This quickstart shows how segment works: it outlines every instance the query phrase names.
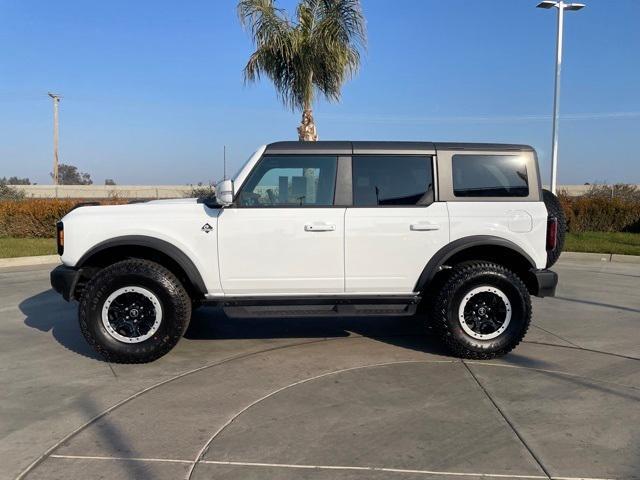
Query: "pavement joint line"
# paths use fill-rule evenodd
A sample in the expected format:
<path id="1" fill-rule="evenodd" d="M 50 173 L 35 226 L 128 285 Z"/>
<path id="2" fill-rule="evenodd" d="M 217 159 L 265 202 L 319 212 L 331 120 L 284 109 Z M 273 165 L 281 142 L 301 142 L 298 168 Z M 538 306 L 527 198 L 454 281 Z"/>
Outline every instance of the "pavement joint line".
<path id="1" fill-rule="evenodd" d="M 190 480 L 198 463 L 202 462 L 204 455 L 206 454 L 214 440 L 229 426 L 239 417 L 254 406 L 290 388 L 329 376 L 356 370 L 370 368 L 402 364 L 423 363 L 459 363 L 459 360 L 410 360 L 387 362 L 376 364 L 363 365 L 327 372 L 294 382 L 290 384 L 277 389 L 255 400 L 237 412 L 232 416 L 220 427 L 216 431 L 202 447 L 193 461 L 191 467 L 185 476 L 185 480 Z"/>
<path id="2" fill-rule="evenodd" d="M 111 372 L 116 379 L 118 378 L 117 374 L 116 374 L 115 370 L 110 362 L 106 360 L 104 360 L 107 364 Z"/>
<path id="3" fill-rule="evenodd" d="M 545 369 L 516 365 L 510 365 L 478 361 L 471 361 L 467 360 L 466 363 L 472 365 L 507 368 L 522 369 L 535 371 L 543 373 L 548 373 L 561 375 L 578 378 L 596 383 L 605 383 L 617 386 L 636 390 L 640 390 L 640 386 L 629 385 L 598 378 L 594 378 L 563 371 L 559 370 Z"/>
<path id="4" fill-rule="evenodd" d="M 617 357 L 631 360 L 640 361 L 640 358 L 626 355 L 618 354 L 610 352 L 604 351 L 583 347 L 577 347 L 569 345 L 561 345 L 535 341 L 530 341 L 524 340 L 522 343 L 532 344 L 553 347 L 560 348 L 574 349 L 577 350 L 605 355 L 613 356 Z"/>
<path id="5" fill-rule="evenodd" d="M 543 480 L 549 477 L 538 475 L 508 474 L 490 473 L 462 472 L 439 471 L 422 469 L 404 469 L 383 467 L 361 466 L 317 465 L 251 462 L 212 460 L 203 460 L 198 463 L 213 465 L 241 466 L 254 467 L 281 468 L 288 469 L 363 471 L 397 473 L 467 477 L 472 476 L 490 478 L 512 478 L 538 480 Z M 129 457 L 66 455 L 51 454 L 50 458 L 77 460 L 92 460 L 146 462 L 186 464 L 191 464 L 192 460 L 180 459 Z M 552 476 L 550 480 L 616 480 L 609 478 Z"/>
<path id="6" fill-rule="evenodd" d="M 227 357 L 216 362 L 204 365 L 187 371 L 166 379 L 139 391 L 120 401 L 103 411 L 69 433 L 48 449 L 30 464 L 17 476 L 15 480 L 22 480 L 29 473 L 53 453 L 56 449 L 95 422 L 107 415 L 121 406 L 141 396 L 146 393 L 171 382 L 201 371 L 228 363 L 232 361 L 239 360 L 256 355 L 287 348 L 308 345 L 328 341 L 343 339 L 348 337 L 337 337 L 333 338 L 325 338 L 274 347 Z"/>
<path id="7" fill-rule="evenodd" d="M 542 461 L 525 440 L 508 417 L 499 406 L 492 396 L 480 381 L 465 360 L 462 360 L 462 363 L 475 382 L 493 405 L 499 414 L 512 430 L 513 432 L 546 476 L 541 478 L 551 479 L 552 477 L 549 471 L 544 465 Z"/>
<path id="8" fill-rule="evenodd" d="M 534 324 L 531 325 L 531 326 L 538 329 L 543 331 L 550 335 L 551 335 L 573 346 L 579 348 L 583 348 L 579 345 L 574 343 L 563 337 L 548 330 L 544 329 L 544 328 Z"/>

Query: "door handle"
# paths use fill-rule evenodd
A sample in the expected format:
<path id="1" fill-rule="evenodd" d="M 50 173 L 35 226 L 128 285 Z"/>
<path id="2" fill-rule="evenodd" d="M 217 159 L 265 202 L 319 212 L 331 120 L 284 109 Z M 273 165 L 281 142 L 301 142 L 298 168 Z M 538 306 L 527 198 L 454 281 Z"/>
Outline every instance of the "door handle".
<path id="1" fill-rule="evenodd" d="M 305 224 L 303 229 L 307 232 L 316 232 L 331 231 L 335 231 L 337 227 L 333 224 L 321 223 L 316 223 L 312 224 Z"/>
<path id="2" fill-rule="evenodd" d="M 440 225 L 434 224 L 427 222 L 418 222 L 410 225 L 410 230 L 413 231 L 433 231 L 438 230 L 440 229 Z"/>

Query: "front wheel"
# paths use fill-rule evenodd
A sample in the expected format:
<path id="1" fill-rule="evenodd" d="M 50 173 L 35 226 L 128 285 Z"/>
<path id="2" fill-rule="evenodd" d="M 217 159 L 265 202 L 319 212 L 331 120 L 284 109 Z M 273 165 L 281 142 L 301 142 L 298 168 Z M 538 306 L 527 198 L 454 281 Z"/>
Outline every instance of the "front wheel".
<path id="1" fill-rule="evenodd" d="M 445 344 L 456 356 L 473 359 L 487 359 L 506 354 L 518 345 L 528 330 L 531 318 L 531 308 L 530 297 L 525 285 L 517 275 L 503 266 L 489 262 L 479 261 L 462 264 L 454 267 L 440 288 L 434 295 L 430 305 L 430 320 Z"/>
<path id="2" fill-rule="evenodd" d="M 113 264 L 100 271 L 89 281 L 80 300 L 79 319 L 81 330 L 89 344 L 108 361 L 119 363 L 143 363 L 152 361 L 164 355 L 174 347 L 185 332 L 191 316 L 191 299 L 181 283 L 172 272 L 154 262 L 138 259 L 130 259 Z"/>

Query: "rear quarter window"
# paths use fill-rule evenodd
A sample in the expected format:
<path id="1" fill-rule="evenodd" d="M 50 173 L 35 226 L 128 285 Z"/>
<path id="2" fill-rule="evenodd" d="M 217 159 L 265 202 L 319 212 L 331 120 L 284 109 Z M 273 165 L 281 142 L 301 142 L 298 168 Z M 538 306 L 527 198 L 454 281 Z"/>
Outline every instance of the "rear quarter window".
<path id="1" fill-rule="evenodd" d="M 452 157 L 453 190 L 455 197 L 527 197 L 529 193 L 529 188 L 526 164 L 526 158 L 519 155 L 492 155 L 470 154 L 457 154 Z"/>

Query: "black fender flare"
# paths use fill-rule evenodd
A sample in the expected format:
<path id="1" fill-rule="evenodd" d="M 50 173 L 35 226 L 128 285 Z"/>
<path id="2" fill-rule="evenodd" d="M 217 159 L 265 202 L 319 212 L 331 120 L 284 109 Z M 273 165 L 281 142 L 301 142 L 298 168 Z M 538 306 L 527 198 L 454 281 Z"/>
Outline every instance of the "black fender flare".
<path id="1" fill-rule="evenodd" d="M 193 262 L 184 252 L 174 245 L 164 240 L 148 236 L 138 235 L 128 235 L 109 239 L 99 243 L 86 252 L 76 264 L 76 268 L 82 268 L 87 261 L 96 254 L 107 249 L 115 247 L 132 246 L 145 247 L 159 252 L 168 256 L 182 268 L 195 289 L 203 295 L 207 293 L 207 289 L 205 284 L 199 271 Z"/>
<path id="2" fill-rule="evenodd" d="M 435 253 L 424 268 L 415 286 L 414 291 L 419 292 L 423 290 L 425 286 L 429 284 L 440 269 L 452 256 L 469 248 L 481 246 L 497 246 L 507 248 L 518 254 L 526 260 L 529 264 L 531 269 L 536 269 L 535 262 L 524 250 L 514 243 L 506 239 L 500 237 L 488 235 L 478 235 L 465 237 L 455 240 L 443 247 Z"/>

